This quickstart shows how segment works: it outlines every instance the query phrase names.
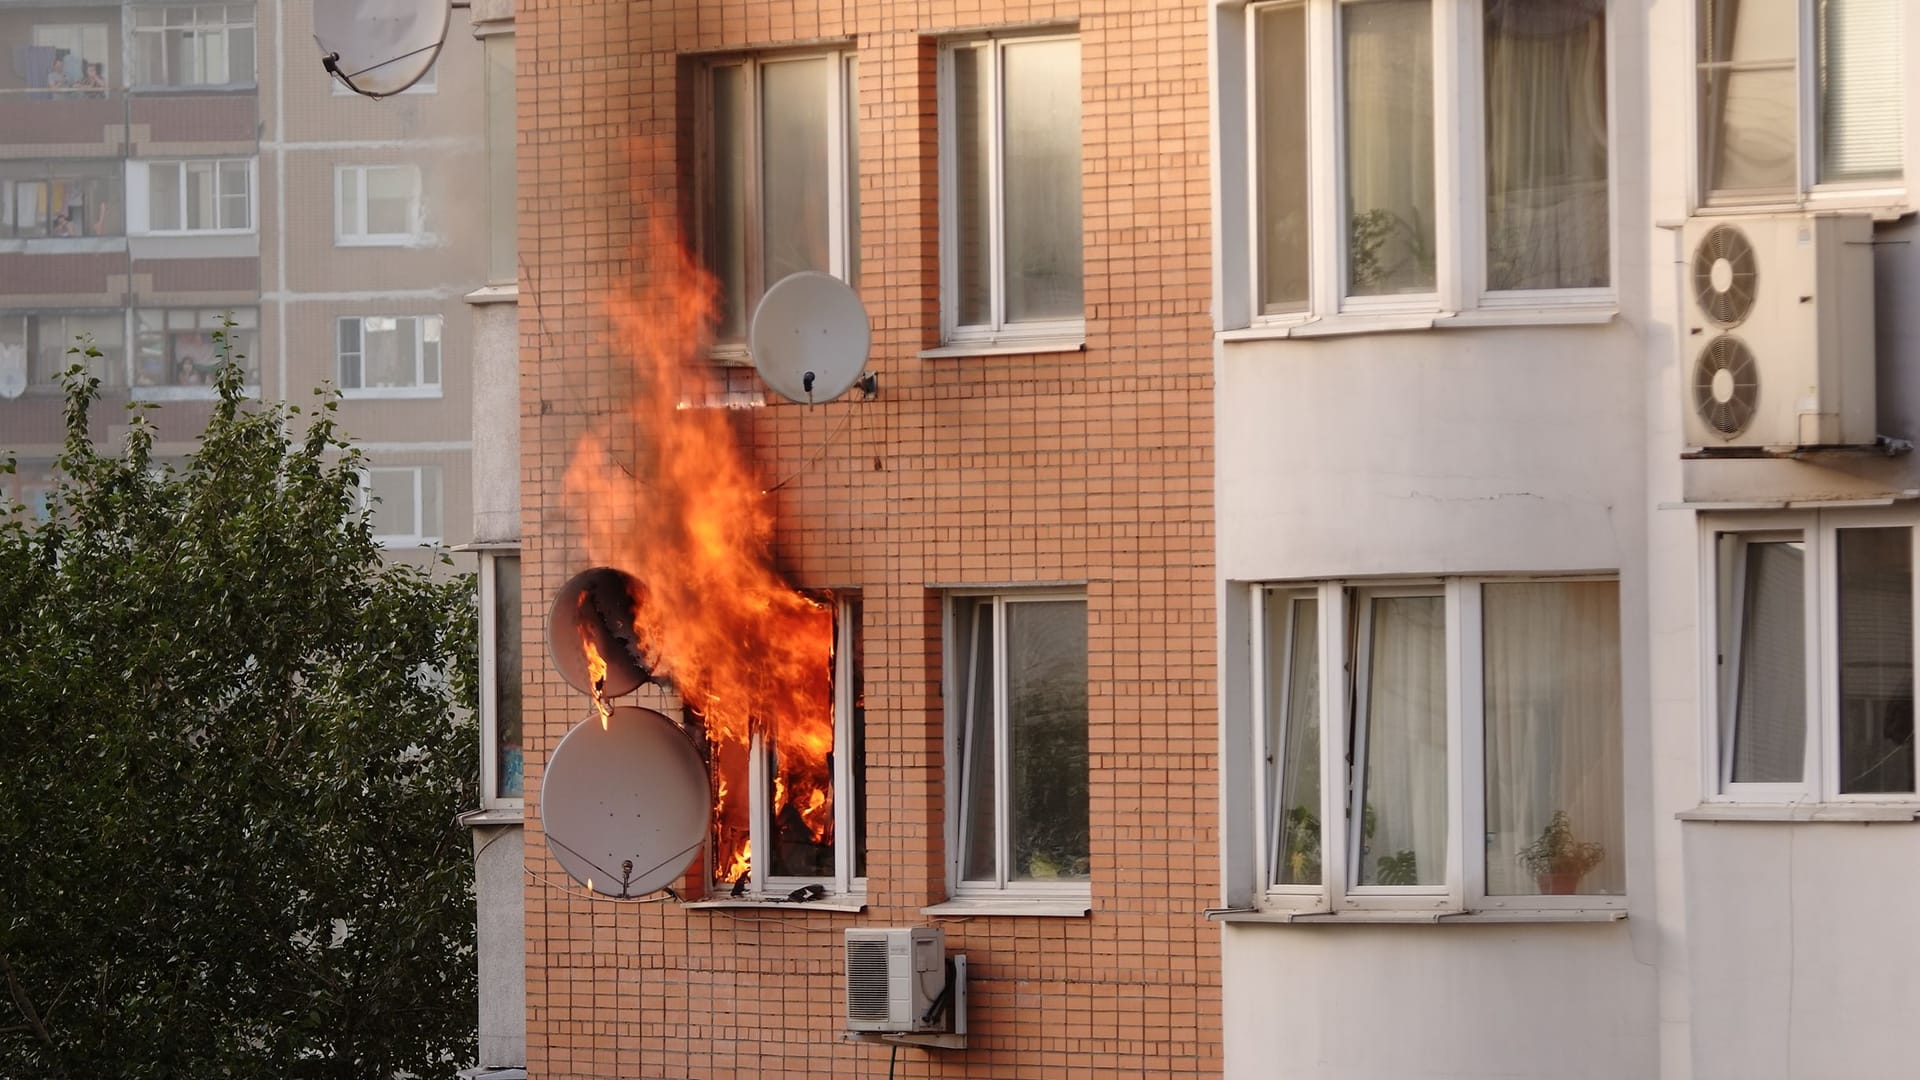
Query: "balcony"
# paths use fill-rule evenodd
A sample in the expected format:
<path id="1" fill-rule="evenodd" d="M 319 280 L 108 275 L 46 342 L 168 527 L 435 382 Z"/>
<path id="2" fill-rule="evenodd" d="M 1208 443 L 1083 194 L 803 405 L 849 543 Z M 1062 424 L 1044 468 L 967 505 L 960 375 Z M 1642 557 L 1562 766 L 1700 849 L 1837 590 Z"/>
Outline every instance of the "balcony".
<path id="1" fill-rule="evenodd" d="M 127 102 L 125 92 L 117 89 L 34 89 L 0 88 L 0 130 L 8 134 L 0 143 L 0 156 L 11 158 L 114 156 L 123 152 L 127 136 Z"/>

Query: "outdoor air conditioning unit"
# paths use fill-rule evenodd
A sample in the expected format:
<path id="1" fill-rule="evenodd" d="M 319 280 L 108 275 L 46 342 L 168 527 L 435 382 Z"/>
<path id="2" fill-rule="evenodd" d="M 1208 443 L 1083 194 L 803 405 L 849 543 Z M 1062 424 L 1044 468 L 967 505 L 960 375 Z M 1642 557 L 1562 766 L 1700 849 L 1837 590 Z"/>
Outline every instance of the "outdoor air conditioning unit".
<path id="1" fill-rule="evenodd" d="M 1682 381 L 1686 441 L 1691 447 L 1761 449 L 1872 445 L 1876 437 L 1872 222 L 1866 215 L 1799 215 L 1693 219 L 1686 230 L 1687 356 Z"/>
<path id="2" fill-rule="evenodd" d="M 943 930 L 917 927 L 890 929 L 846 929 L 844 942 L 847 998 L 846 1029 L 859 1032 L 912 1033 L 947 1030 L 945 1013 L 951 1009 Z"/>

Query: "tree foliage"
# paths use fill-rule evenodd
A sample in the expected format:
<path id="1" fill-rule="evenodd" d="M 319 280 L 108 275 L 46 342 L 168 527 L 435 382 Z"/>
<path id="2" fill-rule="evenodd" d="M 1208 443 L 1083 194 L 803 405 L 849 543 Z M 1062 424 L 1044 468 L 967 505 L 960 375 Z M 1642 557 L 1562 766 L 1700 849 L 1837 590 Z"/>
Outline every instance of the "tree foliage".
<path id="1" fill-rule="evenodd" d="M 123 446 L 103 453 L 87 435 L 98 384 L 76 366 L 67 377 L 67 435 L 45 519 L 0 504 L 0 990 L 0 1077 L 440 1077 L 470 1057 L 475 1025 L 471 858 L 454 815 L 476 803 L 470 697 L 475 611 L 470 577 L 385 563 L 357 506 L 358 456 L 336 431 L 332 398 L 310 411 L 244 401 L 239 367 L 225 363 L 213 416 L 194 453 L 179 469 L 155 463 L 153 428 L 136 407 Z M 304 420 L 305 439 L 290 443 L 288 430 Z"/>

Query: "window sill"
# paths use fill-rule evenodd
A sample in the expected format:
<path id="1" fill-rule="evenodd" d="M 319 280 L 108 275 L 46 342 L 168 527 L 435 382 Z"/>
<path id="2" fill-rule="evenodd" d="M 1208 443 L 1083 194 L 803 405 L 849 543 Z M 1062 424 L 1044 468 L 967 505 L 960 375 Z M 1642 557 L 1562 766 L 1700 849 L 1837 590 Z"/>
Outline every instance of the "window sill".
<path id="1" fill-rule="evenodd" d="M 197 229 L 151 230 L 143 232 L 129 232 L 129 238 L 176 239 L 230 237 L 256 235 L 256 229 L 250 227 L 238 229 Z"/>
<path id="2" fill-rule="evenodd" d="M 1457 312 L 1381 315 L 1336 315 L 1288 323 L 1272 323 L 1216 332 L 1217 339 L 1223 342 L 1318 338 L 1453 328 L 1486 328 L 1599 325 L 1613 321 L 1619 312 L 1612 304 L 1604 306 L 1524 307 L 1489 307 Z"/>
<path id="3" fill-rule="evenodd" d="M 213 401 L 218 399 L 218 388 L 213 386 L 197 387 L 182 387 L 151 386 L 132 388 L 130 392 L 131 399 L 137 401 Z M 260 389 L 257 383 L 242 385 L 241 392 L 243 397 L 257 400 L 260 396 Z"/>
<path id="4" fill-rule="evenodd" d="M 485 827 L 519 825 L 524 825 L 524 813 L 522 809 L 514 808 L 485 808 L 466 812 L 459 815 L 456 820 L 463 826 L 474 827 Z"/>
<path id="5" fill-rule="evenodd" d="M 408 248 L 422 246 L 425 237 L 412 234 L 384 234 L 375 236 L 357 237 L 336 236 L 335 246 L 341 248 Z"/>
<path id="6" fill-rule="evenodd" d="M 1084 337 L 1058 339 L 1040 338 L 1024 341 L 1005 341 L 955 342 L 939 347 L 920 351 L 917 355 L 922 359 L 933 359 L 1085 352 Z"/>
<path id="7" fill-rule="evenodd" d="M 1570 909 L 1514 911 L 1474 911 L 1456 910 L 1418 911 L 1390 909 L 1373 909 L 1341 911 L 1232 911 L 1207 913 L 1208 920 L 1222 923 L 1329 926 L 1376 925 L 1447 925 L 1545 923 L 1603 923 L 1626 920 L 1627 911 L 1619 909 Z"/>
<path id="8" fill-rule="evenodd" d="M 920 909 L 921 914 L 936 917 L 961 918 L 975 916 L 1021 916 L 1071 918 L 1088 917 L 1091 912 L 1090 900 L 1061 898 L 1057 899 L 968 897 L 954 899 Z"/>
<path id="9" fill-rule="evenodd" d="M 1912 804 L 1834 803 L 1784 804 L 1762 805 L 1752 804 L 1715 803 L 1706 804 L 1675 814 L 1676 819 L 1685 822 L 1751 822 L 1768 823 L 1809 822 L 1910 824 L 1920 820 L 1920 807 Z"/>
<path id="10" fill-rule="evenodd" d="M 1695 216 L 1705 218 L 1825 213 L 1846 211 L 1867 212 L 1877 221 L 1893 221 L 1913 212 L 1914 208 L 1905 187 L 1897 188 L 1832 188 L 1790 197 L 1741 201 L 1730 199 L 1699 206 L 1694 211 Z"/>
<path id="11" fill-rule="evenodd" d="M 830 895 L 811 901 L 793 901 L 780 897 L 741 897 L 686 901 L 681 906 L 687 909 L 716 910 L 743 909 L 818 910 L 842 913 L 863 913 L 866 909 L 865 894 Z"/>
<path id="12" fill-rule="evenodd" d="M 518 292 L 516 284 L 485 285 L 466 294 L 461 298 L 470 304 L 517 303 Z"/>
<path id="13" fill-rule="evenodd" d="M 346 400 L 415 399 L 438 399 L 442 397 L 442 391 L 439 386 L 431 387 L 355 388 L 341 389 L 341 397 Z"/>

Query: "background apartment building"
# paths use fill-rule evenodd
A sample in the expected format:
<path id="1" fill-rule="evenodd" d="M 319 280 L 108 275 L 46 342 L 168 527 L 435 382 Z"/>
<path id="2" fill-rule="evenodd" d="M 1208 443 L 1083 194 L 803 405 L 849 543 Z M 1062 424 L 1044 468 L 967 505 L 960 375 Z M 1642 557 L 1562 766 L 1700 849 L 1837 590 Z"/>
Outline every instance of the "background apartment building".
<path id="1" fill-rule="evenodd" d="M 105 391 L 103 436 L 120 430 L 119 404 L 155 400 L 162 456 L 184 456 L 207 414 L 216 329 L 228 318 L 258 394 L 304 401 L 323 383 L 343 389 L 343 425 L 367 452 L 376 531 L 395 549 L 469 539 L 473 308 L 461 298 L 489 281 L 484 63 L 479 49 L 452 49 L 420 85 L 384 103 L 360 98 L 333 84 L 317 61 L 306 0 L 245 3 L 120 2 L 0 2 L 0 445 L 22 456 L 14 494 L 36 505 L 60 434 L 60 398 L 54 381 L 77 334 L 89 334 L 103 355 L 92 366 Z"/>

